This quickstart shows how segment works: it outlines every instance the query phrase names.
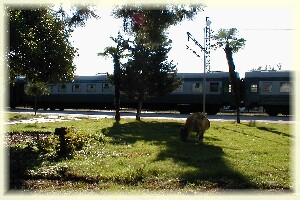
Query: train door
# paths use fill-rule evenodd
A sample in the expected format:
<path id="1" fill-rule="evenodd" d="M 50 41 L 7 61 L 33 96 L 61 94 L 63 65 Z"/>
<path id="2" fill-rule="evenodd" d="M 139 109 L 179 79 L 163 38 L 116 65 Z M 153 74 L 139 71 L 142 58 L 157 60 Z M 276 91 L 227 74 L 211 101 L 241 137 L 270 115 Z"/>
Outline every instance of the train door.
<path id="1" fill-rule="evenodd" d="M 227 79 L 223 79 L 222 83 L 222 87 L 221 96 L 222 106 L 235 106 L 235 102 L 233 93 L 232 84 L 231 84 L 229 79 L 225 78 Z"/>
<path id="2" fill-rule="evenodd" d="M 257 79 L 244 79 L 244 87 L 245 85 L 244 92 L 244 102 L 245 106 L 249 108 L 258 107 L 259 105 L 259 83 Z"/>
<path id="3" fill-rule="evenodd" d="M 221 96 L 222 86 L 222 82 L 220 81 L 207 81 L 206 90 L 206 111 L 209 115 L 213 115 L 218 113 L 220 110 L 222 106 Z"/>
<path id="4" fill-rule="evenodd" d="M 206 94 L 207 92 L 209 102 L 213 103 L 215 102 L 220 103 L 221 95 L 222 82 L 220 81 L 208 81 L 206 87 Z"/>

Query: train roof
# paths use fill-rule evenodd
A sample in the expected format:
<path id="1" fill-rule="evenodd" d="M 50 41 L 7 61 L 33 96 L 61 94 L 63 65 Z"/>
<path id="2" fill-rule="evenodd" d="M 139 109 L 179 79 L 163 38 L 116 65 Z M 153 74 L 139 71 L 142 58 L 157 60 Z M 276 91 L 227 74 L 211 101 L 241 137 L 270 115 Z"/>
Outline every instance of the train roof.
<path id="1" fill-rule="evenodd" d="M 291 71 L 287 70 L 277 71 L 273 71 L 274 70 L 270 71 L 257 71 L 245 72 L 245 78 L 250 78 L 267 77 L 290 77 L 291 75 Z"/>
<path id="2" fill-rule="evenodd" d="M 105 80 L 107 79 L 107 75 L 96 75 L 92 76 L 76 76 L 74 77 L 74 81 L 87 80 Z"/>
<path id="3" fill-rule="evenodd" d="M 219 71 L 212 71 L 214 72 L 209 72 L 205 73 L 205 76 L 207 78 L 220 78 L 227 77 L 225 78 L 229 77 L 229 72 Z M 177 77 L 182 78 L 194 78 L 196 77 L 203 78 L 204 74 L 204 73 L 177 73 Z M 239 75 L 238 76 L 239 78 Z"/>
<path id="4" fill-rule="evenodd" d="M 107 75 L 97 75 L 93 76 L 75 76 L 74 82 L 75 81 L 83 81 L 100 80 L 107 80 Z M 215 71 L 211 72 L 208 72 L 205 74 L 206 78 L 214 78 L 229 77 L 229 72 L 219 71 Z M 177 77 L 182 78 L 202 78 L 204 74 L 205 73 L 177 73 Z"/>

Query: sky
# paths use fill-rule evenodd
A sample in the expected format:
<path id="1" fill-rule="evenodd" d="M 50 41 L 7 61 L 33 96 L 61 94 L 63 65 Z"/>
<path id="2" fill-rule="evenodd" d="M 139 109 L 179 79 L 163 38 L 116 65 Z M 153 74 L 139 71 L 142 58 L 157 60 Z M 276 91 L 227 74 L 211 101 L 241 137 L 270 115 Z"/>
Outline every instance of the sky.
<path id="1" fill-rule="evenodd" d="M 246 43 L 245 47 L 233 55 L 235 66 L 241 77 L 244 77 L 244 73 L 255 68 L 270 66 L 276 69 L 280 62 L 282 70 L 293 70 L 293 36 L 295 33 L 293 17 L 294 15 L 292 6 L 248 6 L 230 7 L 219 5 L 207 5 L 203 12 L 199 12 L 195 19 L 191 21 L 186 20 L 175 26 L 169 28 L 169 37 L 172 41 L 172 47 L 168 59 L 177 65 L 178 73 L 202 73 L 204 64 L 203 59 L 204 53 L 191 40 L 187 41 L 187 32 L 190 32 L 199 43 L 203 45 L 204 41 L 204 30 L 206 17 L 209 17 L 211 24 L 211 30 L 216 32 L 221 28 L 237 28 L 239 32 L 237 36 L 246 39 Z M 91 19 L 87 21 L 85 26 L 76 28 L 72 35 L 71 41 L 78 50 L 79 56 L 75 58 L 74 62 L 77 68 L 76 75 L 95 75 L 99 73 L 113 72 L 113 63 L 111 57 L 106 58 L 96 55 L 100 52 L 104 52 L 105 47 L 112 46 L 116 44 L 109 38 L 117 36 L 118 31 L 122 30 L 122 19 L 116 19 L 111 15 L 112 7 L 106 6 L 96 8 L 99 19 Z M 228 67 L 224 49 L 219 49 L 215 51 L 211 51 L 211 71 L 228 71 Z M 187 49 L 186 44 L 200 55 L 200 58 Z"/>

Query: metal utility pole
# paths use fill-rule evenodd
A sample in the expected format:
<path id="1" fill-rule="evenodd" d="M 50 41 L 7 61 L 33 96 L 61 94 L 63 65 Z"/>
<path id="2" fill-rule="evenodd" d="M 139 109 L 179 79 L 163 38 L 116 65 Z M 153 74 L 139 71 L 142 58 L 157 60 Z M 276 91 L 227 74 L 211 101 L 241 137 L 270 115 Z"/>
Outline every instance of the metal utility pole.
<path id="1" fill-rule="evenodd" d="M 203 84 L 203 113 L 205 113 L 206 97 L 206 72 L 210 72 L 210 31 L 211 33 L 210 28 L 211 20 L 210 22 L 209 17 L 206 17 L 206 25 L 204 29 L 204 45 L 205 49 L 204 54 L 204 67 Z"/>
<path id="2" fill-rule="evenodd" d="M 209 19 L 209 17 L 206 17 L 206 25 L 204 29 L 204 47 L 196 40 L 192 37 L 191 33 L 187 32 L 188 38 L 188 42 L 190 38 L 204 53 L 204 68 L 202 89 L 203 97 L 203 113 L 205 113 L 206 95 L 206 84 L 205 86 L 206 80 L 206 72 L 210 72 L 210 43 L 211 33 L 210 26 L 211 22 Z M 199 57 L 199 56 L 196 52 L 192 50 L 195 55 Z M 186 49 L 190 49 L 188 45 Z"/>

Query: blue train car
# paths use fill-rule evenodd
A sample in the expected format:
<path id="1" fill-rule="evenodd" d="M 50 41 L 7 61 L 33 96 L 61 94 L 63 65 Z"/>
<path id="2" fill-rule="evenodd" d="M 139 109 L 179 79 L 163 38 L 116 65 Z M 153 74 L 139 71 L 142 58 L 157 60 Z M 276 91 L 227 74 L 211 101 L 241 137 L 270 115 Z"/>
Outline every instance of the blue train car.
<path id="1" fill-rule="evenodd" d="M 76 76 L 72 82 L 52 84 L 49 84 L 50 94 L 41 96 L 38 100 L 38 107 L 46 109 L 48 108 L 53 109 L 59 109 L 61 110 L 69 108 L 80 109 L 80 108 L 95 109 L 113 109 L 114 93 L 114 86 L 110 84 L 108 80 L 106 75 L 100 75 L 98 76 Z M 31 101 L 29 97 L 28 102 L 32 103 L 32 99 Z"/>
<path id="2" fill-rule="evenodd" d="M 231 90 L 231 86 L 228 72 L 211 72 L 205 74 L 205 87 L 204 89 L 203 83 L 204 73 L 178 73 L 177 78 L 182 80 L 183 84 L 177 90 L 170 94 L 162 97 L 158 97 L 152 98 L 145 102 L 146 105 L 150 107 L 149 105 L 153 104 L 153 107 L 160 109 L 167 108 L 171 108 L 179 111 L 182 113 L 187 113 L 199 111 L 202 111 L 203 95 L 205 89 L 206 103 L 205 111 L 209 114 L 214 114 L 218 113 L 223 106 L 233 106 L 234 99 L 233 94 Z"/>
<path id="3" fill-rule="evenodd" d="M 245 106 L 249 108 L 258 107 L 262 107 L 268 115 L 272 116 L 276 116 L 280 113 L 284 115 L 290 115 L 290 109 L 293 84 L 292 83 L 292 79 L 293 75 L 291 71 L 254 71 L 252 72 L 246 72 L 244 80 L 244 102 Z"/>
<path id="4" fill-rule="evenodd" d="M 204 85 L 203 84 L 204 73 L 178 73 L 177 78 L 182 80 L 182 85 L 174 92 L 168 95 L 149 98 L 143 104 L 143 109 L 162 110 L 177 110 L 183 113 L 202 111 L 203 94 L 205 89 L 206 101 L 206 112 L 209 114 L 217 114 L 223 106 L 233 106 L 234 99 L 231 89 L 230 81 L 228 72 L 210 72 L 205 75 L 206 81 Z M 38 99 L 38 107 L 45 109 L 59 109 L 61 110 L 69 108 L 106 109 L 114 109 L 114 85 L 110 84 L 106 75 L 99 75 L 95 76 L 76 76 L 72 82 L 52 84 L 49 84 L 50 94 L 41 96 Z M 126 108 L 136 108 L 136 102 L 127 98 L 122 92 L 121 94 L 121 107 Z M 34 105 L 33 98 L 24 94 L 24 88 L 26 88 L 23 82 L 23 96 L 25 105 L 32 106 Z"/>

